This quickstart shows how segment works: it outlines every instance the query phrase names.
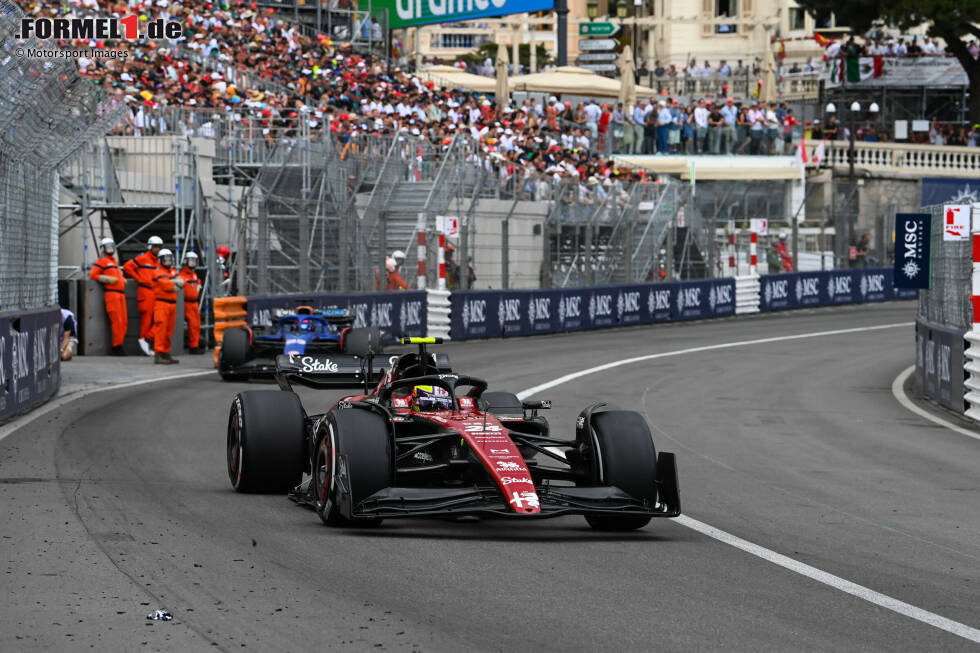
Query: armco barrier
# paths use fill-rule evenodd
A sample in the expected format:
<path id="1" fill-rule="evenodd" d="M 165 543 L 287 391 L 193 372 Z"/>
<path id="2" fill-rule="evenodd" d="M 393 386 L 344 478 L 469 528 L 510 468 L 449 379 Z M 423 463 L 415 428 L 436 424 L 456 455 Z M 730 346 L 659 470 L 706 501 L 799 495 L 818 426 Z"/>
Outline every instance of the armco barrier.
<path id="1" fill-rule="evenodd" d="M 56 393 L 60 385 L 60 343 L 62 331 L 60 310 L 56 307 L 23 312 L 0 313 L 0 422 L 31 409 L 47 400 Z"/>
<path id="2" fill-rule="evenodd" d="M 871 268 L 859 270 L 841 270 L 761 275 L 760 280 L 760 310 L 771 311 L 820 306 L 827 306 L 854 303 L 914 299 L 919 295 L 917 290 L 894 287 L 893 268 Z"/>
<path id="3" fill-rule="evenodd" d="M 246 301 L 247 321 L 250 326 L 272 326 L 273 311 L 280 309 L 291 310 L 302 304 L 308 304 L 315 308 L 346 307 L 355 308 L 357 315 L 354 327 L 377 326 L 393 337 L 426 335 L 427 321 L 427 310 L 426 293 L 422 291 L 393 292 L 353 294 L 296 294 L 268 296 L 249 296 Z"/>
<path id="4" fill-rule="evenodd" d="M 701 319 L 733 315 L 735 311 L 735 284 L 733 278 L 700 281 L 559 289 L 498 291 L 454 291 L 451 295 L 451 337 L 455 340 L 543 334 L 681 320 Z"/>
<path id="5" fill-rule="evenodd" d="M 916 324 L 916 361 L 915 366 L 916 380 L 921 391 L 941 404 L 960 413 L 964 412 L 964 382 L 965 378 L 964 361 L 965 330 L 948 327 L 917 319 Z"/>

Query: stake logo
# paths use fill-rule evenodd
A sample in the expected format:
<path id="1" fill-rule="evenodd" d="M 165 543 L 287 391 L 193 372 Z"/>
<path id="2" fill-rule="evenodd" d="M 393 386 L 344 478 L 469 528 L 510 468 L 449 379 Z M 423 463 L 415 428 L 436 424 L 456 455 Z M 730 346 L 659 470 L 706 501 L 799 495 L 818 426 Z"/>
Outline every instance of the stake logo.
<path id="1" fill-rule="evenodd" d="M 182 38 L 183 32 L 180 21 L 167 21 L 161 18 L 145 21 L 145 33 L 140 33 L 139 16 L 132 14 L 120 18 L 112 17 L 92 18 L 22 18 L 18 38 L 24 40 L 35 38 L 42 40 L 53 39 L 68 39 L 72 40 L 83 39 L 114 39 L 137 40 L 142 37 L 157 40 Z"/>

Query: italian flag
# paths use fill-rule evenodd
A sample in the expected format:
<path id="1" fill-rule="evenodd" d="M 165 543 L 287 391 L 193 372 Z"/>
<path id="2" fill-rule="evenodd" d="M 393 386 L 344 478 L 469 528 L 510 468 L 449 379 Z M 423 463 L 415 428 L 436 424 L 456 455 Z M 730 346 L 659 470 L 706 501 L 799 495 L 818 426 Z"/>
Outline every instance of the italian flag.
<path id="1" fill-rule="evenodd" d="M 847 83 L 857 83 L 868 79 L 881 77 L 883 73 L 883 56 L 873 57 L 841 57 L 834 62 L 831 68 L 830 81 L 835 84 L 840 84 L 845 76 Z"/>

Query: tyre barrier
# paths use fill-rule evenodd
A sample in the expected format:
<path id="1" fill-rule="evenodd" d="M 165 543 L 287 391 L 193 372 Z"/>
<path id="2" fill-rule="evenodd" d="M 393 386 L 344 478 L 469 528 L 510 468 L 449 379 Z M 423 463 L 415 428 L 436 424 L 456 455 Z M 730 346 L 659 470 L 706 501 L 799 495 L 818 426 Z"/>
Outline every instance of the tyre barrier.
<path id="1" fill-rule="evenodd" d="M 30 410 L 43 403 L 56 394 L 60 386 L 60 346 L 62 331 L 61 313 L 58 307 L 34 310 L 0 313 L 0 422 Z"/>

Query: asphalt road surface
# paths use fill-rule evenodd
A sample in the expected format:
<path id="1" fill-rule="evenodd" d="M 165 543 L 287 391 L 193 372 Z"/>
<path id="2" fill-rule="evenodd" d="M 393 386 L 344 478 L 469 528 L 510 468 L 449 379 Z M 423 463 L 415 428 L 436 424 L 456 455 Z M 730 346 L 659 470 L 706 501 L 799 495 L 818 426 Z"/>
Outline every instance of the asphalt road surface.
<path id="1" fill-rule="evenodd" d="M 333 530 L 283 497 L 236 495 L 226 479 L 224 446 L 228 407 L 234 393 L 260 384 L 223 384 L 216 375 L 96 394 L 38 420 L 0 443 L 0 494 L 4 599 L 0 604 L 0 649 L 128 650 L 683 651 L 823 651 L 978 650 L 978 643 L 846 593 L 669 520 L 656 520 L 637 533 L 594 533 L 579 516 L 529 522 L 388 520 L 379 530 Z M 905 326 L 684 353 L 620 366 L 570 380 L 536 396 L 553 399 L 552 431 L 571 434 L 578 411 L 599 398 L 645 412 L 658 448 L 677 453 L 684 515 L 771 551 L 968 627 L 980 626 L 980 443 L 915 416 L 895 402 L 889 387 L 914 356 L 913 328 Z M 914 317 L 911 302 L 720 321 L 445 346 L 456 369 L 489 379 L 492 388 L 517 392 L 587 368 L 634 356 L 821 331 L 909 323 Z M 302 391 L 308 411 L 329 407 L 341 393 Z M 172 622 L 146 622 L 145 613 L 160 606 L 175 614 Z"/>

